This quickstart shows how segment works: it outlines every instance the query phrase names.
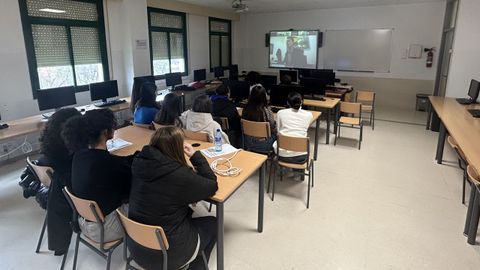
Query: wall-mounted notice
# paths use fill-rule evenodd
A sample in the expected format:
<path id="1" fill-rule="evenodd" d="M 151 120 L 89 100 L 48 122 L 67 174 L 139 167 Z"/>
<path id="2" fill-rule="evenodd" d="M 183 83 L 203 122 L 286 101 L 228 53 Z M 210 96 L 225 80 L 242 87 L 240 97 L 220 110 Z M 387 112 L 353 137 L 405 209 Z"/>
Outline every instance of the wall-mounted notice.
<path id="1" fill-rule="evenodd" d="M 146 50 L 148 49 L 148 45 L 147 40 L 143 39 L 141 40 L 135 40 L 135 48 L 138 50 Z"/>

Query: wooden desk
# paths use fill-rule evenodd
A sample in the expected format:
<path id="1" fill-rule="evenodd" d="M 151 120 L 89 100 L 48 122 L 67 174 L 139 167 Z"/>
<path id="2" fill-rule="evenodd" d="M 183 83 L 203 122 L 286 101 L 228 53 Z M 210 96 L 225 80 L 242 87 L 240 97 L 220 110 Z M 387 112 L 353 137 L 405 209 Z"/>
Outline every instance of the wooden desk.
<path id="1" fill-rule="evenodd" d="M 468 163 L 480 172 L 480 119 L 474 117 L 466 110 L 475 108 L 479 109 L 480 105 L 461 105 L 453 98 L 447 98 L 434 96 L 430 96 L 429 99 L 433 109 L 434 109 L 441 120 L 440 127 L 439 138 L 437 146 L 436 159 L 438 164 L 442 164 L 444 146 L 447 133 L 455 139 L 464 153 Z"/>
<path id="2" fill-rule="evenodd" d="M 231 162 L 233 166 L 242 168 L 240 175 L 235 177 L 227 177 L 217 176 L 218 186 L 218 190 L 214 196 L 209 199 L 209 201 L 216 204 L 217 230 L 217 269 L 224 269 L 224 204 L 246 180 L 258 170 L 260 170 L 259 181 L 258 221 L 257 228 L 258 232 L 263 232 L 263 226 L 264 197 L 265 175 L 265 163 L 267 156 L 241 150 Z M 114 154 L 122 156 L 130 155 L 139 150 L 150 141 L 150 138 L 154 131 L 138 127 L 130 126 L 115 131 L 115 138 L 120 138 L 132 143 L 132 145 L 114 152 Z M 210 143 L 188 140 L 189 143 L 201 143 L 197 149 L 200 150 L 214 145 Z M 209 163 L 216 158 L 208 159 Z"/>
<path id="3" fill-rule="evenodd" d="M 330 138 L 330 115 L 333 109 L 335 115 L 334 120 L 334 132 L 336 135 L 338 112 L 338 106 L 340 102 L 340 99 L 336 98 L 330 98 L 326 97 L 324 101 L 319 100 L 315 100 L 305 99 L 303 103 L 304 105 L 327 110 L 327 121 L 326 140 L 326 144 L 329 144 Z"/>

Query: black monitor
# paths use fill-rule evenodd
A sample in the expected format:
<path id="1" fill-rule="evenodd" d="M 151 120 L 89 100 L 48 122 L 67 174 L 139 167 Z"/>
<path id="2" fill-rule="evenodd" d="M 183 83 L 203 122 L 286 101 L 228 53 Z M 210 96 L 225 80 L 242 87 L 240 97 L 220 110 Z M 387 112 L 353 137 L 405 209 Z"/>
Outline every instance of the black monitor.
<path id="1" fill-rule="evenodd" d="M 477 98 L 478 99 L 480 91 L 480 82 L 476 80 L 472 79 L 471 82 L 469 90 L 468 95 L 473 102 L 476 102 Z"/>
<path id="2" fill-rule="evenodd" d="M 146 83 L 151 83 L 155 84 L 155 77 L 153 76 L 142 76 L 138 77 L 134 77 L 134 82 L 143 83 L 141 84 Z"/>
<path id="3" fill-rule="evenodd" d="M 335 83 L 335 73 L 333 70 L 329 69 L 320 69 L 316 70 L 312 70 L 311 73 L 311 77 L 322 79 L 324 80 L 327 85 L 334 85 Z"/>
<path id="4" fill-rule="evenodd" d="M 271 86 L 277 84 L 277 76 L 273 75 L 261 75 L 260 78 L 260 84 L 267 90 L 271 90 Z"/>
<path id="5" fill-rule="evenodd" d="M 215 67 L 213 68 L 214 72 L 214 77 L 218 79 L 224 76 L 224 71 L 223 67 L 219 66 L 217 67 Z"/>
<path id="6" fill-rule="evenodd" d="M 294 83 L 298 82 L 298 74 L 297 70 L 281 70 L 279 71 L 280 79 L 284 76 L 287 75 L 291 77 L 291 82 Z"/>
<path id="7" fill-rule="evenodd" d="M 66 106 L 75 105 L 76 103 L 75 89 L 73 86 L 63 87 L 47 89 L 37 90 L 37 100 L 40 111 L 43 111 L 53 109 L 57 110 L 61 108 Z"/>
<path id="8" fill-rule="evenodd" d="M 303 78 L 300 80 L 300 84 L 304 87 L 304 93 L 307 94 L 324 96 L 325 94 L 326 89 L 326 85 L 324 80 L 320 78 L 306 77 L 307 78 Z"/>
<path id="9" fill-rule="evenodd" d="M 229 68 L 229 77 L 230 79 L 234 79 L 234 80 L 238 79 L 239 72 L 238 69 L 238 65 L 231 65 Z"/>
<path id="10" fill-rule="evenodd" d="M 89 85 L 91 99 L 92 101 L 101 100 L 105 103 L 105 101 L 106 103 L 108 98 L 118 97 L 119 93 L 118 92 L 118 85 L 116 80 L 110 80 L 112 81 L 107 81 L 99 83 L 94 83 Z"/>
<path id="11" fill-rule="evenodd" d="M 270 105 L 275 106 L 283 107 L 287 107 L 287 103 L 288 95 L 292 92 L 297 92 L 301 94 L 303 94 L 303 87 L 299 85 L 294 84 L 288 85 L 284 85 L 280 84 L 282 85 L 273 85 L 271 86 L 270 97 Z"/>
<path id="12" fill-rule="evenodd" d="M 182 84 L 182 80 L 181 73 L 168 73 L 170 74 L 165 74 L 166 84 L 167 88 L 169 86 L 175 87 L 176 85 L 180 85 Z"/>
<path id="13" fill-rule="evenodd" d="M 312 70 L 310 69 L 298 69 L 298 76 L 300 79 L 304 77 L 311 77 L 311 74 Z"/>
<path id="14" fill-rule="evenodd" d="M 206 80 L 206 69 L 200 69 L 198 70 L 194 70 L 194 80 L 195 82 L 204 81 Z"/>

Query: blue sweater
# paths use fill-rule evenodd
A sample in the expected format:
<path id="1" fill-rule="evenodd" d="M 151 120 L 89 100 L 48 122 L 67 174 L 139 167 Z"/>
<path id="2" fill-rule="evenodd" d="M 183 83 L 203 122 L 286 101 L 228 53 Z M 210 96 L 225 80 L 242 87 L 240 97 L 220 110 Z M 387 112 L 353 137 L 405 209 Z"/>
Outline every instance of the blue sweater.
<path id="1" fill-rule="evenodd" d="M 153 107 L 146 107 L 141 106 L 137 107 L 134 113 L 134 122 L 137 124 L 151 124 L 154 120 L 156 115 L 159 110 L 157 108 Z"/>

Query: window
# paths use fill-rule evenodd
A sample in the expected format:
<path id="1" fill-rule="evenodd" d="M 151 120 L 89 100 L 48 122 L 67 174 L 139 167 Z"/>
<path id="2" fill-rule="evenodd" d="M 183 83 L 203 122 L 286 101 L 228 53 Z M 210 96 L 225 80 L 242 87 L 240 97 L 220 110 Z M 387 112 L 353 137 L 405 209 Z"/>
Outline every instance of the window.
<path id="1" fill-rule="evenodd" d="M 163 79 L 167 73 L 180 73 L 184 76 L 188 76 L 187 62 L 187 45 L 186 22 L 186 17 L 185 13 L 171 11 L 153 8 L 148 8 L 148 16 L 150 39 L 151 61 L 152 73 L 158 79 Z"/>
<path id="2" fill-rule="evenodd" d="M 37 90 L 67 86 L 77 86 L 76 91 L 84 91 L 88 90 L 87 84 L 108 80 L 109 78 L 103 15 L 103 0 L 19 0 L 31 80 L 34 98 Z"/>
<path id="3" fill-rule="evenodd" d="M 210 67 L 212 71 L 214 67 L 221 66 L 227 69 L 231 64 L 231 21 L 227 20 L 220 19 L 214 18 L 209 18 L 210 44 Z"/>

